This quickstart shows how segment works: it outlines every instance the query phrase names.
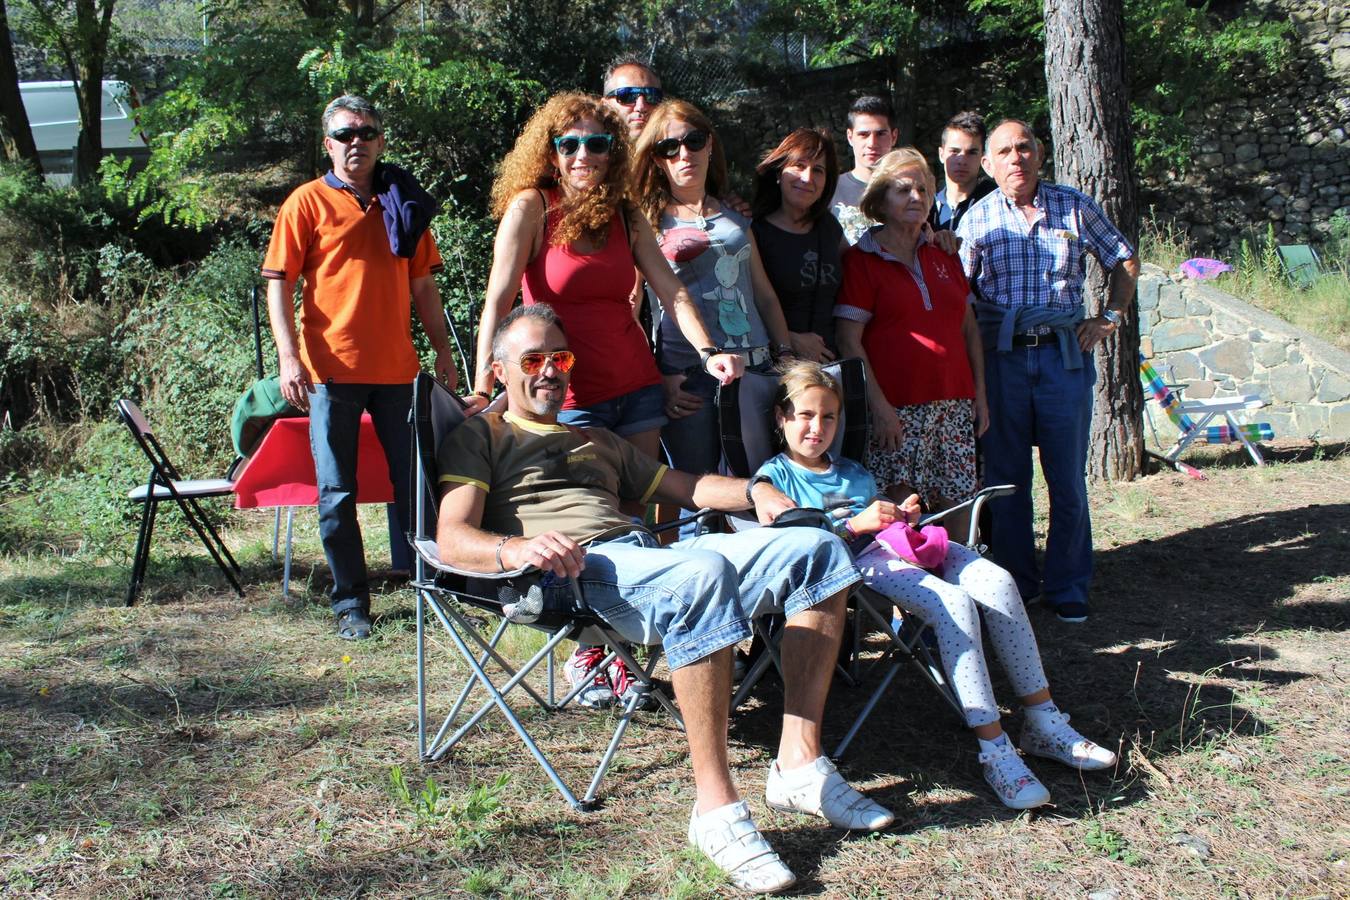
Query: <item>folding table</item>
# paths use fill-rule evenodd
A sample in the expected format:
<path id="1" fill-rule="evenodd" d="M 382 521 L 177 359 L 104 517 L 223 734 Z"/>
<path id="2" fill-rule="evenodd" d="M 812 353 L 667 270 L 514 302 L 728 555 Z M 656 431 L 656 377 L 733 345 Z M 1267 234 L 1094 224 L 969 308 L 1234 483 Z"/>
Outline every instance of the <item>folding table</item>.
<path id="1" fill-rule="evenodd" d="M 234 485 L 235 509 L 276 507 L 279 527 L 280 507 L 287 507 L 287 534 L 283 572 L 283 596 L 288 595 L 292 556 L 292 532 L 294 508 L 298 506 L 318 506 L 317 480 L 309 438 L 309 421 L 307 417 L 279 418 L 272 426 L 255 452 L 239 473 Z M 389 478 L 386 457 L 376 434 L 370 415 L 366 413 L 361 417 L 357 472 L 357 503 L 388 503 L 393 501 L 393 488 Z M 274 531 L 274 558 L 276 554 L 277 535 Z"/>

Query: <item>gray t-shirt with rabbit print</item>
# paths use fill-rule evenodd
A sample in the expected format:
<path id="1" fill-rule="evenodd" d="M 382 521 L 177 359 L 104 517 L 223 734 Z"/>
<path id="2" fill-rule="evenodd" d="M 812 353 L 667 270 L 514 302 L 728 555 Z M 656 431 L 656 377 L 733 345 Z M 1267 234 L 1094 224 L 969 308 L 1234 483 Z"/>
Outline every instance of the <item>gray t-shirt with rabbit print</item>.
<path id="1" fill-rule="evenodd" d="M 742 350 L 767 347 L 767 331 L 756 307 L 750 273 L 750 221 L 734 211 L 724 209 L 700 221 L 690 218 L 677 218 L 667 213 L 662 215 L 658 240 L 664 255 L 699 307 L 706 328 L 719 349 Z M 658 324 L 657 357 L 663 371 L 669 373 L 700 366 L 701 360 L 698 349 L 691 346 L 680 331 L 677 323 L 663 313 Z"/>

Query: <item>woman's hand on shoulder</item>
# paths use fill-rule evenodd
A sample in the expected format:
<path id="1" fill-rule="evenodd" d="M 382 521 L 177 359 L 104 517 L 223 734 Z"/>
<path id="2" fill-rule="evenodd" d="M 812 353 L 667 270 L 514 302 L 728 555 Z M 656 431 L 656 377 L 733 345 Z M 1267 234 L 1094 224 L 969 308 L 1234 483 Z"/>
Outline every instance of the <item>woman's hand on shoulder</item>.
<path id="1" fill-rule="evenodd" d="M 958 255 L 962 244 L 962 239 L 949 229 L 945 229 L 938 231 L 931 231 L 931 226 L 925 224 L 925 228 L 930 229 L 930 240 L 936 248 L 952 256 Z"/>

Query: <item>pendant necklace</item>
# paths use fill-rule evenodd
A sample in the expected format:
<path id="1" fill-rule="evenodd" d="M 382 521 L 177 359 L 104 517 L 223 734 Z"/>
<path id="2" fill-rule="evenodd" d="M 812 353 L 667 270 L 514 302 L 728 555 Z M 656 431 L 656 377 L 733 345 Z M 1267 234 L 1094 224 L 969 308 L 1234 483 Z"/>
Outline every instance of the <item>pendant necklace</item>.
<path id="1" fill-rule="evenodd" d="M 697 227 L 705 232 L 709 230 L 707 220 L 702 213 L 706 193 L 698 201 L 696 208 L 692 205 L 679 202 L 678 207 L 683 210 L 688 211 L 692 216 L 693 220 Z"/>

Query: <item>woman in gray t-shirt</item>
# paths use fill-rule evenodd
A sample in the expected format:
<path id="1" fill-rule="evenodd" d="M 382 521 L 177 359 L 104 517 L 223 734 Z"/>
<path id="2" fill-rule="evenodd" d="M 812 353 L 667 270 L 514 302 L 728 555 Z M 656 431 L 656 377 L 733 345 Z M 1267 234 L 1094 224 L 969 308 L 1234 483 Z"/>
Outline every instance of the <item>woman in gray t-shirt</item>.
<path id="1" fill-rule="evenodd" d="M 675 326 L 664 318 L 658 323 L 657 362 L 665 378 L 668 424 L 662 429 L 662 441 L 674 467 L 698 474 L 716 470 L 720 455 L 714 399 L 716 383 L 701 370 L 705 351 L 718 349 L 743 355 L 749 366 L 770 366 L 777 355 L 792 351 L 788 331 L 778 299 L 758 254 L 748 219 L 718 203 L 727 186 L 725 156 L 707 117 L 693 105 L 669 99 L 653 112 L 634 150 L 634 199 L 657 231 L 663 254 L 700 308 L 704 322 L 717 346 L 713 348 L 692 347 Z"/>

